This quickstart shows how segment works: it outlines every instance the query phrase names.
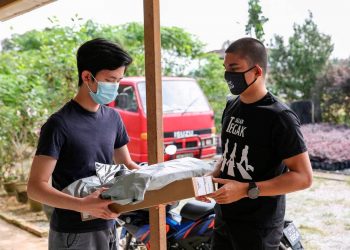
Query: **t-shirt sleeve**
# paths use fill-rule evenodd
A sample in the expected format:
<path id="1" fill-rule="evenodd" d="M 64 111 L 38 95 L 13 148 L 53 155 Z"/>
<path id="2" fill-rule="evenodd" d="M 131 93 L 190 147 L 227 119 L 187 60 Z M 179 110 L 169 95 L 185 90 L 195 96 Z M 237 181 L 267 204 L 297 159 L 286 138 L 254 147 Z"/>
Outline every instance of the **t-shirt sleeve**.
<path id="1" fill-rule="evenodd" d="M 58 120 L 57 118 L 50 117 L 47 121 L 42 127 L 40 133 L 40 135 L 37 148 L 36 155 L 43 155 L 50 156 L 56 159 L 58 159 L 61 149 L 65 141 L 65 137 L 64 130 L 62 125 Z"/>
<path id="2" fill-rule="evenodd" d="M 300 128 L 300 123 L 299 119 L 296 114 L 289 110 L 283 110 L 279 115 L 276 121 L 273 132 L 274 136 L 274 144 L 275 144 L 278 156 L 282 159 L 286 159 L 301 153 L 307 151 L 307 149 Z"/>
<path id="3" fill-rule="evenodd" d="M 117 114 L 116 112 L 117 116 L 117 131 L 116 138 L 114 146 L 115 149 L 119 148 L 125 145 L 129 142 L 129 138 L 124 124 L 118 112 Z"/>

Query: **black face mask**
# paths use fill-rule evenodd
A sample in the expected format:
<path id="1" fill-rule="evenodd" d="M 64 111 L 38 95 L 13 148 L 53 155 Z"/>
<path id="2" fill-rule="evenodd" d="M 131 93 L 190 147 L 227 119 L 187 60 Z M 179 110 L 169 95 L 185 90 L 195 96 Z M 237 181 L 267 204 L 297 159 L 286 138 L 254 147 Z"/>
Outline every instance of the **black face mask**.
<path id="1" fill-rule="evenodd" d="M 254 66 L 249 69 L 243 72 L 233 72 L 225 71 L 225 73 L 224 77 L 227 83 L 231 93 L 234 95 L 239 95 L 242 93 L 258 79 L 256 77 L 255 80 L 248 85 L 248 84 L 245 79 L 245 73 L 251 70 L 257 66 Z"/>

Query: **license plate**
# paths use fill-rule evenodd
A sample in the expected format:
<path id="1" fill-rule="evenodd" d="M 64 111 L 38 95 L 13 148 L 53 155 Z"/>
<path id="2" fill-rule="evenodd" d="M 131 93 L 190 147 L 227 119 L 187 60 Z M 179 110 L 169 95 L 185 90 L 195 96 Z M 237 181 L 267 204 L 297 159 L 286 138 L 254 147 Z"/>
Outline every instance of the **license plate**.
<path id="1" fill-rule="evenodd" d="M 299 232 L 293 223 L 291 223 L 285 228 L 284 228 L 283 232 L 287 239 L 291 245 L 292 246 L 293 246 L 301 240 L 301 236 Z"/>
<path id="2" fill-rule="evenodd" d="M 175 131 L 174 134 L 174 138 L 183 138 L 190 137 L 194 135 L 194 131 L 192 130 L 187 130 L 185 131 Z"/>
<path id="3" fill-rule="evenodd" d="M 189 157 L 193 157 L 193 153 L 185 153 L 183 154 L 179 154 L 174 157 L 178 159 L 180 158 Z"/>

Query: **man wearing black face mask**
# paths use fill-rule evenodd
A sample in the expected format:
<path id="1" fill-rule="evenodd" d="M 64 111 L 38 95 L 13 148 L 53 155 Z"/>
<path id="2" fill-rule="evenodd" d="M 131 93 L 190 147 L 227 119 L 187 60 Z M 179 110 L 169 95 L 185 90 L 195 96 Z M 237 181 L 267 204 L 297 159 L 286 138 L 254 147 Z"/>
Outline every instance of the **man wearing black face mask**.
<path id="1" fill-rule="evenodd" d="M 222 117 L 222 131 L 221 135 L 224 152 L 213 173 L 214 181 L 219 184 L 219 189 L 214 193 L 208 196 L 214 199 L 217 204 L 215 208 L 216 215 L 212 249 L 236 249 L 241 250 L 278 249 L 282 235 L 285 207 L 285 194 L 291 192 L 307 188 L 312 184 L 312 170 L 307 150 L 300 129 L 299 119 L 287 106 L 283 104 L 266 89 L 265 82 L 267 63 L 267 56 L 265 46 L 259 41 L 252 38 L 243 38 L 234 42 L 227 48 L 224 63 L 226 80 L 231 93 L 239 97 L 228 101 Z M 207 197 L 201 197 L 202 201 Z"/>

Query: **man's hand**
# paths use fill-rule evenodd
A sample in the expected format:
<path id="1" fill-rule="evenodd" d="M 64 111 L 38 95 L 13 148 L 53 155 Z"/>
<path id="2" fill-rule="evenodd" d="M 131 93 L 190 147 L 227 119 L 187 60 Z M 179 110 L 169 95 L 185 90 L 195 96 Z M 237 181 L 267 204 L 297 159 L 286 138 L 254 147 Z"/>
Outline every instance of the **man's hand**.
<path id="1" fill-rule="evenodd" d="M 199 196 L 195 197 L 195 199 L 202 202 L 211 203 L 211 200 L 206 197 L 208 196 Z"/>
<path id="2" fill-rule="evenodd" d="M 105 220 L 113 219 L 117 218 L 119 215 L 109 210 L 108 205 L 114 202 L 110 200 L 104 200 L 100 198 L 100 194 L 108 189 L 104 188 L 101 188 L 93 193 L 81 199 L 81 209 L 80 211 L 88 214 L 98 218 L 107 219 Z"/>
<path id="3" fill-rule="evenodd" d="M 215 192 L 211 194 L 209 194 L 206 196 L 212 198 L 219 204 L 228 204 L 239 200 L 247 196 L 248 183 L 242 183 L 234 180 L 230 180 L 218 178 L 213 178 L 214 183 L 217 183 L 222 184 L 224 185 Z"/>

